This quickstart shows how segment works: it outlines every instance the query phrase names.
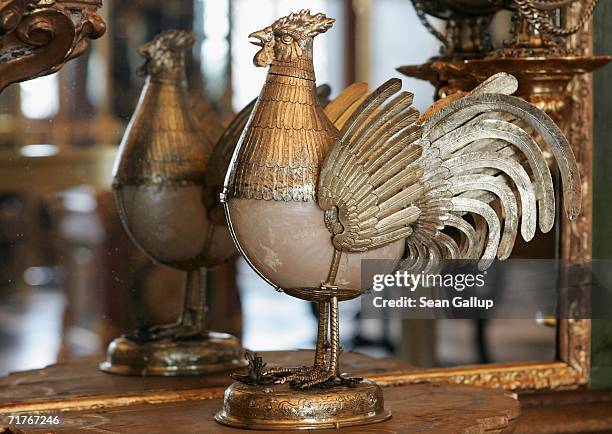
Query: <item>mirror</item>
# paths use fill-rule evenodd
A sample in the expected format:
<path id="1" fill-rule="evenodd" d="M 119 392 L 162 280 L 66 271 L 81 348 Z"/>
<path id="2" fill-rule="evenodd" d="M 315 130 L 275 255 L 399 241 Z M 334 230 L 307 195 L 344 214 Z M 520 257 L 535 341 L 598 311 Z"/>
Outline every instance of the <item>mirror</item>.
<path id="1" fill-rule="evenodd" d="M 188 59 L 188 81 L 194 95 L 201 95 L 225 123 L 258 93 L 266 71 L 252 67 L 253 50 L 246 35 L 295 7 L 290 0 L 182 0 L 178 1 L 136 0 L 129 2 L 106 0 L 103 11 L 110 31 L 84 54 L 56 73 L 7 88 L 0 96 L 0 374 L 35 368 L 76 357 L 101 357 L 109 340 L 136 327 L 139 322 L 170 323 L 180 311 L 183 273 L 154 264 L 132 244 L 121 226 L 110 189 L 112 165 L 119 142 L 143 85 L 137 48 L 161 31 L 169 28 L 192 29 L 198 39 Z M 379 357 L 398 357 L 415 369 L 371 378 L 386 383 L 444 379 L 503 387 L 554 388 L 587 382 L 589 322 L 585 320 L 551 322 L 544 320 L 377 320 L 361 318 L 359 300 L 343 305 L 343 348 Z M 338 19 L 336 28 L 317 42 L 316 74 L 319 83 L 329 83 L 334 97 L 351 82 L 361 80 L 377 85 L 395 75 L 399 65 L 422 63 L 439 52 L 439 42 L 422 27 L 409 0 L 382 0 L 378 1 L 304 0 L 302 5 Z M 284 350 L 313 347 L 316 309 L 306 303 L 277 295 L 240 258 L 208 274 L 211 305 L 208 320 L 217 329 L 241 337 L 245 347 L 260 350 Z M 528 246 L 518 246 L 514 256 L 552 258 L 567 254 L 581 255 L 579 238 L 590 238 L 590 222 L 584 217 L 566 228 L 567 221 L 557 218 L 556 229 Z M 434 88 L 426 82 L 404 77 L 404 87 L 415 93 L 415 106 L 423 112 L 433 101 Z M 311 318 L 312 325 L 296 328 L 294 317 Z M 588 77 L 577 85 L 589 92 Z M 582 130 L 570 134 L 588 134 L 588 118 Z M 410 44 L 401 33 L 410 28 Z"/>

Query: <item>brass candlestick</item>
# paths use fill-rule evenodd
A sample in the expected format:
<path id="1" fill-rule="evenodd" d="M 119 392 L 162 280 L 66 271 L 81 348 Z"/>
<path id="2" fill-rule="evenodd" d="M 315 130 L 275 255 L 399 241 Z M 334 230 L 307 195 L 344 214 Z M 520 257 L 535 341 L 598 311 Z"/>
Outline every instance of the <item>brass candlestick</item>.
<path id="1" fill-rule="evenodd" d="M 243 366 L 242 349 L 237 338 L 227 334 L 207 331 L 204 326 L 206 307 L 205 270 L 235 256 L 236 252 L 217 201 L 212 199 L 221 191 L 222 177 L 217 174 L 228 166 L 231 153 L 252 106 L 248 106 L 233 122 L 214 148 L 207 135 L 198 130 L 196 121 L 190 114 L 184 67 L 184 51 L 194 43 L 194 37 L 189 33 L 172 30 L 159 35 L 139 50 L 146 60 L 143 71 L 148 75 L 140 100 L 123 138 L 114 171 L 114 192 L 122 221 L 133 241 L 155 261 L 187 272 L 183 310 L 175 324 L 140 328 L 133 334 L 115 339 L 109 346 L 107 358 L 99 367 L 106 372 L 131 375 L 185 375 L 200 374 Z"/>
<path id="2" fill-rule="evenodd" d="M 516 57 L 563 56 L 569 54 L 565 39 L 577 32 L 587 24 L 600 0 L 411 0 L 418 16 L 425 28 L 442 43 L 440 56 L 435 59 L 448 61 L 487 57 L 494 51 L 496 56 L 502 55 Z M 504 9 L 512 12 L 512 29 L 510 37 L 504 41 L 504 48 L 494 50 L 489 35 L 489 26 L 494 15 Z M 563 13 L 576 5 L 580 5 L 580 15 L 575 24 L 567 24 Z M 444 31 L 437 30 L 428 20 L 428 15 L 444 20 L 447 25 Z"/>
<path id="3" fill-rule="evenodd" d="M 558 162 L 565 189 L 564 202 L 570 219 L 580 214 L 581 184 L 575 159 L 565 137 L 551 119 L 534 106 L 510 95 L 518 89 L 515 77 L 500 73 L 465 95 L 433 106 L 422 118 L 412 106 L 413 94 L 401 91 L 401 80 L 392 78 L 369 95 L 365 84 L 352 85 L 324 109 L 317 102 L 312 59 L 314 37 L 329 30 L 335 20 L 305 10 L 278 19 L 272 25 L 250 35 L 260 50 L 254 57 L 255 66 L 270 66 L 267 79 L 232 160 L 222 197 L 230 230 L 239 249 L 256 272 L 278 290 L 300 299 L 319 303 L 319 319 L 316 345 L 312 367 L 268 367 L 257 355 L 249 355 L 249 371 L 233 376 L 237 381 L 226 390 L 223 409 L 214 416 L 218 422 L 233 426 L 267 429 L 314 429 L 358 425 L 382 421 L 390 417 L 380 387 L 369 381 L 343 374 L 340 367 L 339 302 L 359 297 L 365 289 L 360 280 L 362 259 L 385 259 L 413 273 L 437 269 L 443 259 L 473 259 L 484 269 L 496 258 L 507 259 L 519 230 L 526 241 L 532 239 L 538 225 L 543 232 L 552 229 L 555 217 L 555 194 L 551 174 L 537 142 L 547 145 Z"/>
<path id="4" fill-rule="evenodd" d="M 525 0 L 412 0 L 418 15 L 425 27 L 442 42 L 441 54 L 420 65 L 401 66 L 397 70 L 405 75 L 429 81 L 436 87 L 436 97 L 441 98 L 456 93 L 465 93 L 490 76 L 499 72 L 507 72 L 517 77 L 519 84 L 517 95 L 532 103 L 552 117 L 566 131 L 572 110 L 570 84 L 577 76 L 597 70 L 610 62 L 612 56 L 583 56 L 571 47 L 571 37 L 587 25 L 599 0 L 558 0 L 553 1 Z M 512 10 L 512 28 L 510 36 L 500 48 L 494 49 L 489 40 L 489 26 L 492 15 L 502 9 Z M 429 24 L 427 14 L 447 20 L 447 30 L 442 33 Z M 488 41 L 484 45 L 468 41 Z M 487 23 L 476 27 L 475 22 Z"/>

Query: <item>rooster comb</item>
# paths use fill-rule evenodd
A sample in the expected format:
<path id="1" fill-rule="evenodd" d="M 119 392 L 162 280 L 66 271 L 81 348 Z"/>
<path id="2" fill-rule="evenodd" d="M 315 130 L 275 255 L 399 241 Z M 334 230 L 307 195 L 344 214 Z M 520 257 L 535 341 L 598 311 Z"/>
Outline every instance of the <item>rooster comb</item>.
<path id="1" fill-rule="evenodd" d="M 146 59 L 144 64 L 138 71 L 139 75 L 154 74 L 164 71 L 172 73 L 179 73 L 183 67 L 182 61 L 183 57 L 183 52 L 188 48 L 192 46 L 195 41 L 195 37 L 192 33 L 178 30 L 168 30 L 158 35 L 151 41 L 141 46 L 139 50 L 140 54 Z"/>
<path id="2" fill-rule="evenodd" d="M 159 34 L 151 41 L 141 46 L 140 51 L 143 54 L 147 54 L 152 57 L 162 56 L 168 52 L 181 52 L 193 45 L 195 41 L 195 37 L 192 33 L 173 29 Z"/>
<path id="3" fill-rule="evenodd" d="M 335 21 L 335 19 L 326 17 L 326 14 L 320 13 L 313 15 L 312 16 L 309 9 L 304 9 L 297 13 L 292 13 L 275 21 L 272 25 L 272 29 L 275 31 L 282 31 L 290 33 L 294 33 L 312 37 L 325 32 L 330 29 Z"/>

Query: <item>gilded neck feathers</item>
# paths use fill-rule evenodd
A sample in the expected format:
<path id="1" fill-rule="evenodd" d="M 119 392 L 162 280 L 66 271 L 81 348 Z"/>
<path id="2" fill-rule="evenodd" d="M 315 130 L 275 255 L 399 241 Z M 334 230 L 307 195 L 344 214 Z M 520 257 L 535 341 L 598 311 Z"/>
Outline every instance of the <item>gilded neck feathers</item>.
<path id="1" fill-rule="evenodd" d="M 142 46 L 140 51 L 146 59 L 144 70 L 147 74 L 147 80 L 136 109 L 124 136 L 120 148 L 121 156 L 114 170 L 114 185 L 169 185 L 202 184 L 212 146 L 209 140 L 199 132 L 191 116 L 185 80 L 183 50 L 193 43 L 193 36 L 185 32 L 170 30 L 159 35 L 152 41 Z"/>
<path id="2" fill-rule="evenodd" d="M 314 82 L 310 80 L 269 73 L 252 116 L 239 144 L 240 150 L 238 155 L 230 194 L 237 198 L 283 201 L 315 201 L 319 170 L 331 144 L 337 136 L 338 132 L 325 115 L 317 99 Z"/>
<path id="3" fill-rule="evenodd" d="M 316 94 L 312 55 L 313 37 L 328 30 L 334 21 L 323 14 L 311 15 L 307 9 L 299 13 L 291 14 L 276 21 L 272 25 L 250 35 L 261 49 L 255 56 L 254 63 L 259 66 L 270 66 L 266 81 L 250 120 L 240 140 L 237 160 L 235 164 L 230 195 L 236 198 L 283 201 L 315 201 L 318 178 L 321 165 L 338 132 L 323 112 Z"/>

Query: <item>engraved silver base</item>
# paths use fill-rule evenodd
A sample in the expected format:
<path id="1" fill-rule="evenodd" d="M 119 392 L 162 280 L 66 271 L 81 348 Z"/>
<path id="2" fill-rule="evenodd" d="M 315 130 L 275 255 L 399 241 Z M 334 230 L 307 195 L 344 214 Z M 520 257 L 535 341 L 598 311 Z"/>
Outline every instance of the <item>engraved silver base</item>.
<path id="1" fill-rule="evenodd" d="M 126 337 L 120 337 L 113 340 L 108 347 L 106 360 L 99 365 L 102 371 L 114 374 L 138 376 L 181 376 L 196 375 L 233 370 L 245 366 L 244 351 L 236 337 L 223 333 L 209 332 L 201 338 L 185 340 L 175 340 L 168 338 L 140 343 Z"/>
<path id="2" fill-rule="evenodd" d="M 382 391 L 379 386 L 368 380 L 364 380 L 352 387 L 342 386 L 325 389 L 293 390 L 288 384 L 278 385 L 256 385 L 252 386 L 237 382 L 232 384 L 225 392 L 223 409 L 215 415 L 215 420 L 222 424 L 234 427 L 267 430 L 316 429 L 336 428 L 369 424 L 385 421 L 391 417 L 391 412 L 385 409 Z"/>

